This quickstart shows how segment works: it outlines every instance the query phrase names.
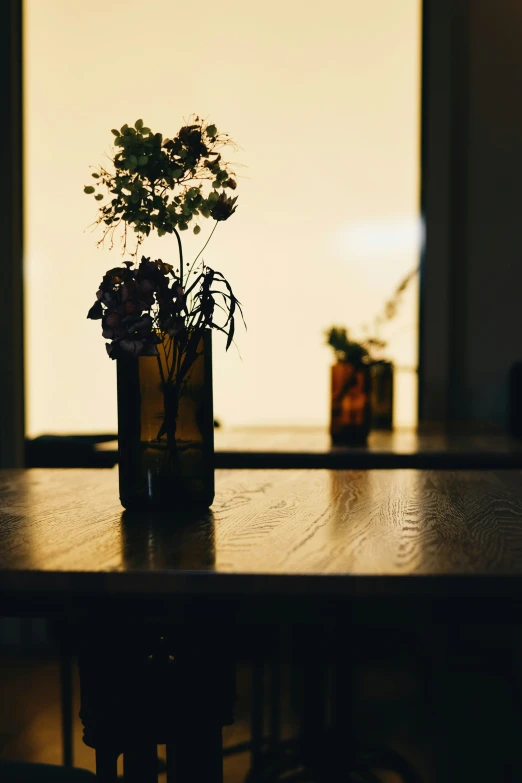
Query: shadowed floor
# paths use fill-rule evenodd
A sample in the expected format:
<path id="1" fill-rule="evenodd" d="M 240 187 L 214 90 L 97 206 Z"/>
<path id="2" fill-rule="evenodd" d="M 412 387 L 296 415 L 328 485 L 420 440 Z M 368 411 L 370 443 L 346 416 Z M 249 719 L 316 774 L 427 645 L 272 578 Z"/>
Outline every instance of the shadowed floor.
<path id="1" fill-rule="evenodd" d="M 522 727 L 519 693 L 519 643 L 513 629 L 470 628 L 462 632 L 458 650 L 449 664 L 426 672 L 419 666 L 415 649 L 407 649 L 394 656 L 389 644 L 385 655 L 380 654 L 373 644 L 367 660 L 359 658 L 353 696 L 353 725 L 358 739 L 374 744 L 392 747 L 404 755 L 416 767 L 424 783 L 450 783 L 460 781 L 512 783 L 522 780 L 522 764 L 516 752 Z M 61 764 L 59 671 L 57 659 L 52 657 L 16 657 L 12 655 L 0 657 L 0 758 L 56 764 Z M 251 670 L 245 665 L 239 665 L 237 674 L 238 694 L 235 725 L 224 728 L 224 745 L 228 746 L 249 740 Z M 94 752 L 83 744 L 81 723 L 74 717 L 74 766 L 94 770 Z M 250 765 L 249 753 L 224 758 L 225 782 L 238 783 L 244 780 Z M 288 670 L 283 666 L 282 736 L 294 736 L 298 722 L 290 709 Z M 79 686 L 75 670 L 74 715 L 79 711 Z M 402 783 L 398 776 L 388 773 L 379 776 L 384 783 Z M 158 750 L 164 756 L 165 748 Z"/>

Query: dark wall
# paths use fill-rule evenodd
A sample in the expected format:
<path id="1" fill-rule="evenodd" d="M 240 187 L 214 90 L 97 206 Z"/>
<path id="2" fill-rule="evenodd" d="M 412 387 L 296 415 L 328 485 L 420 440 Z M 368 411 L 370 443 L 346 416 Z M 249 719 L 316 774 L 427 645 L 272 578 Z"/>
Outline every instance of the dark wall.
<path id="1" fill-rule="evenodd" d="M 426 1 L 423 153 L 424 161 L 423 205 L 427 227 L 425 256 L 423 260 L 420 353 L 420 419 L 426 423 L 446 424 L 451 427 L 503 427 L 506 421 L 507 381 L 510 364 L 522 358 L 522 254 L 521 250 L 522 114 L 522 7 L 519 0 L 430 0 Z"/>
<path id="2" fill-rule="evenodd" d="M 479 421 L 503 423 L 505 418 L 507 374 L 511 363 L 522 358 L 522 6 L 519 0 L 473 0 L 469 4 L 470 13 L 469 40 L 469 96 L 467 190 L 467 248 L 466 265 L 467 291 L 462 291 L 468 305 L 464 313 L 467 357 L 466 388 L 458 414 Z"/>

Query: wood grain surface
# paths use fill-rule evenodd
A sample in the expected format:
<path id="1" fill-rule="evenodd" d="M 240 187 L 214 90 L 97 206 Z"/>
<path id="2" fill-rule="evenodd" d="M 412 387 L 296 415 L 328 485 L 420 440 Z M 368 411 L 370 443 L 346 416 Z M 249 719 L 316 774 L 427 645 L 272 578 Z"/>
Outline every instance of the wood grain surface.
<path id="1" fill-rule="evenodd" d="M 522 592 L 522 473 L 518 471 L 479 472 L 391 471 L 217 471 L 217 497 L 212 509 L 191 519 L 173 509 L 172 514 L 128 514 L 118 505 L 117 470 L 36 470 L 0 472 L 0 596 L 46 590 L 57 593 L 72 590 L 83 594 L 148 593 L 246 594 L 301 593 L 362 594 L 475 590 Z"/>

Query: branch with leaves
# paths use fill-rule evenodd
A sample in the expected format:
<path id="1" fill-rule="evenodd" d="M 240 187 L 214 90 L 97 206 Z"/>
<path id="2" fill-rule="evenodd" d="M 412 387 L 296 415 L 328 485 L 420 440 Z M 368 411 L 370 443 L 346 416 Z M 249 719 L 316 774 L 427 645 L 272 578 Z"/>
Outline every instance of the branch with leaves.
<path id="1" fill-rule="evenodd" d="M 130 255 L 136 255 L 141 242 L 155 230 L 159 236 L 180 232 L 187 230 L 192 222 L 195 235 L 201 231 L 200 218 L 212 218 L 217 221 L 226 220 L 234 213 L 237 198 L 228 197 L 227 190 L 236 190 L 237 184 L 230 164 L 222 160 L 224 149 L 237 147 L 227 134 L 219 133 L 214 124 L 206 124 L 195 115 L 174 137 L 164 139 L 162 133 L 155 133 L 139 119 L 131 126 L 124 124 L 120 130 L 112 129 L 116 150 L 112 156 L 113 171 L 100 166 L 91 175 L 95 183 L 84 187 L 84 192 L 92 195 L 100 204 L 97 222 L 104 230 L 99 245 L 110 235 L 112 248 L 117 229 L 122 228 L 123 251 L 127 251 L 127 228 L 131 227 L 136 236 L 136 245 Z"/>

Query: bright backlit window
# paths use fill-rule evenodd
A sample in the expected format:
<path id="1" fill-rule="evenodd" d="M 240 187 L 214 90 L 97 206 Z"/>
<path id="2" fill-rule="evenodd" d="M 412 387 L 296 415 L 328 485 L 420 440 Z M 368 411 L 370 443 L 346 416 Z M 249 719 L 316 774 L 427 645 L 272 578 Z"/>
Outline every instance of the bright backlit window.
<path id="1" fill-rule="evenodd" d="M 237 331 L 237 347 L 225 354 L 221 340 L 215 339 L 214 372 L 215 412 L 225 425 L 325 424 L 328 418 L 330 350 L 324 346 L 323 330 L 333 324 L 347 325 L 354 339 L 377 327 L 388 342 L 387 354 L 396 364 L 395 424 L 402 426 L 416 423 L 417 279 L 413 279 L 393 320 L 376 324 L 399 281 L 419 263 L 420 0 L 325 0 L 319 5 L 277 0 L 255 4 L 234 0 L 219 6 L 204 0 L 196 4 L 165 0 L 90 0 L 84 4 L 61 0 L 25 0 L 26 302 L 28 434 L 116 431 L 115 365 L 107 358 L 98 324 L 85 319 L 104 270 L 121 262 L 118 251 L 99 250 L 94 246 L 99 234 L 87 228 L 95 218 L 95 203 L 81 191 L 90 181 L 90 165 L 99 163 L 111 144 L 110 129 L 141 118 L 154 130 L 174 134 L 193 111 L 212 120 L 242 146 L 235 157 L 239 164 L 238 210 L 230 221 L 219 226 L 204 255 L 208 264 L 226 273 L 243 305 L 249 331 Z M 169 262 L 177 259 L 174 237 L 146 240 L 143 253 Z M 211 228 L 210 221 L 198 237 L 186 234 L 188 259 L 198 252 Z"/>

